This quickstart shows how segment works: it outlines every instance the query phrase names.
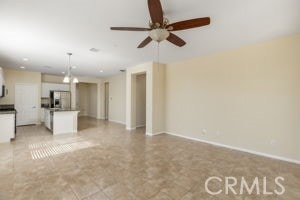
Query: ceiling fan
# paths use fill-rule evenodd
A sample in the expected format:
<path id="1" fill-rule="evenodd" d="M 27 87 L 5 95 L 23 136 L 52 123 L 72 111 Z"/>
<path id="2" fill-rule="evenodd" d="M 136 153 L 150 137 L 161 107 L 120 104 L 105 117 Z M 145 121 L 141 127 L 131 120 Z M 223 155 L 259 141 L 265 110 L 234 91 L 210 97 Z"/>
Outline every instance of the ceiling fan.
<path id="1" fill-rule="evenodd" d="M 149 44 L 153 40 L 159 42 L 166 40 L 180 47 L 184 46 L 186 43 L 184 40 L 172 33 L 174 31 L 178 31 L 183 30 L 205 26 L 210 24 L 210 18 L 208 17 L 192 19 L 178 22 L 170 24 L 168 19 L 163 17 L 163 12 L 160 0 L 148 0 L 148 6 L 150 14 L 151 20 L 149 24 L 149 28 L 127 27 L 111 27 L 111 30 L 126 31 L 149 31 L 149 35 L 137 48 L 142 48 Z"/>

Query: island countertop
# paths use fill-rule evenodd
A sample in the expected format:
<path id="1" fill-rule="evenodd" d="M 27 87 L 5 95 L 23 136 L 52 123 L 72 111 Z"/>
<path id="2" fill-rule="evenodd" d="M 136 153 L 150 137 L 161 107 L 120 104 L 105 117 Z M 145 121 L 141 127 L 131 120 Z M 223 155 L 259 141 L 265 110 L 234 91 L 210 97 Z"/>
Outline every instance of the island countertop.
<path id="1" fill-rule="evenodd" d="M 54 135 L 70 133 L 77 133 L 78 119 L 78 115 L 79 111 L 75 109 L 67 109 L 49 108 L 45 108 L 45 125 L 53 134 Z"/>
<path id="2" fill-rule="evenodd" d="M 79 112 L 79 110 L 73 109 L 68 109 L 54 108 L 44 108 L 47 110 L 54 112 Z"/>
<path id="3" fill-rule="evenodd" d="M 0 114 L 16 114 L 16 111 L 0 111 Z"/>

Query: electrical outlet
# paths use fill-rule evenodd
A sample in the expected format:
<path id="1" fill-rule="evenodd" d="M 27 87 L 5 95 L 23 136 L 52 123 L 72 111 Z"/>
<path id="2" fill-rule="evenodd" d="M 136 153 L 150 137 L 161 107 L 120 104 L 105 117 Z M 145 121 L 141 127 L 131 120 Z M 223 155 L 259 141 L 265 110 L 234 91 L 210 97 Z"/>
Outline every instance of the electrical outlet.
<path id="1" fill-rule="evenodd" d="M 222 132 L 221 131 L 217 131 L 216 135 L 218 136 L 222 135 Z"/>
<path id="2" fill-rule="evenodd" d="M 202 134 L 205 134 L 203 135 L 207 134 L 207 130 L 205 129 L 203 129 L 202 132 Z"/>
<path id="3" fill-rule="evenodd" d="M 275 139 L 271 139 L 270 144 L 272 145 L 276 144 L 277 141 Z"/>

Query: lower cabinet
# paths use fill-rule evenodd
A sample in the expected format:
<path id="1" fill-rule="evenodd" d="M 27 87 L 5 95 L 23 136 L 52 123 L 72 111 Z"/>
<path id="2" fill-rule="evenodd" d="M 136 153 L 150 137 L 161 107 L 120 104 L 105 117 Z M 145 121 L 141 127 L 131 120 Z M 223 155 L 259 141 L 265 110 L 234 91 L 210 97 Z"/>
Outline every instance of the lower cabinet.
<path id="1" fill-rule="evenodd" d="M 45 126 L 49 129 L 51 130 L 51 121 L 50 110 L 45 109 L 44 114 L 44 118 Z"/>
<path id="2" fill-rule="evenodd" d="M 41 114 L 40 112 L 41 122 L 44 123 L 45 121 L 45 108 L 41 108 Z"/>
<path id="3" fill-rule="evenodd" d="M 9 140 L 15 137 L 15 114 L 0 114 L 0 143 L 6 143 L 11 141 Z"/>

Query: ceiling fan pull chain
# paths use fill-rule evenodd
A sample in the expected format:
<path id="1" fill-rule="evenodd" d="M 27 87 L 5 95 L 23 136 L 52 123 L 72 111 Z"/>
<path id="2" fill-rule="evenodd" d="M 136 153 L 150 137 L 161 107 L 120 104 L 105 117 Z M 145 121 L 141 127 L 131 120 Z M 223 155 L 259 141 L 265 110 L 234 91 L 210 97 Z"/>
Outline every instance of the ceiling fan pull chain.
<path id="1" fill-rule="evenodd" d="M 160 42 L 158 42 L 157 49 L 157 59 L 158 67 L 158 71 L 159 73 L 160 63 Z"/>
<path id="2" fill-rule="evenodd" d="M 157 89 L 160 90 L 160 72 L 159 74 L 160 68 L 160 48 L 159 50 L 160 46 L 160 41 L 156 42 L 158 43 L 157 46 L 157 62 L 158 64 L 157 71 L 158 69 L 157 73 L 158 71 L 158 76 Z M 160 116 L 158 113 L 157 118 L 158 118 L 158 122 L 160 122 Z M 160 92 L 158 92 L 157 97 L 158 95 L 158 99 L 160 99 Z M 156 102 L 158 103 L 158 107 L 160 108 L 160 101 Z"/>

